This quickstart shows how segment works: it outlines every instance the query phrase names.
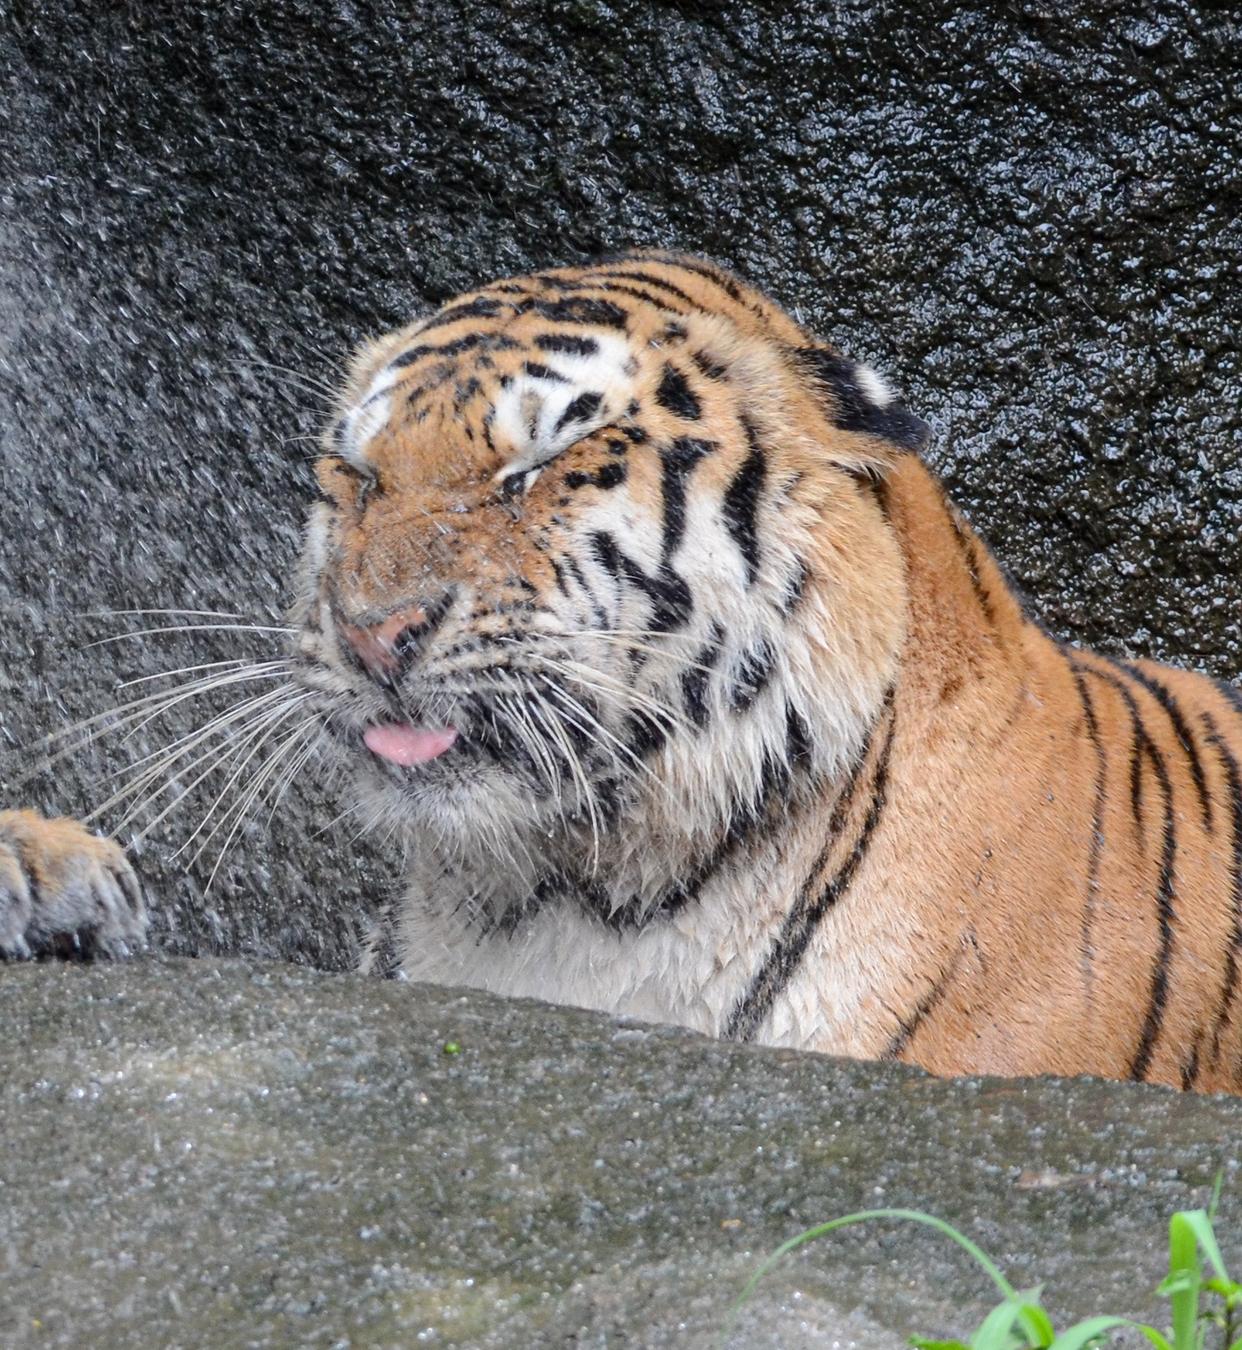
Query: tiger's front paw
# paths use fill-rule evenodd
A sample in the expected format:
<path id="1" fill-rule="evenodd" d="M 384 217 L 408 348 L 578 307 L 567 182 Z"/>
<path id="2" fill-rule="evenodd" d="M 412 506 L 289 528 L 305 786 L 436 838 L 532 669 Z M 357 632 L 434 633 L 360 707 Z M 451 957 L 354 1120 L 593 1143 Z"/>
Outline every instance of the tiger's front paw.
<path id="1" fill-rule="evenodd" d="M 122 850 L 113 841 L 94 835 L 75 820 L 45 818 L 32 811 L 0 811 L 0 958 L 23 958 L 47 954 L 65 956 L 85 955 L 124 956 L 143 945 L 148 921 L 141 885 Z"/>

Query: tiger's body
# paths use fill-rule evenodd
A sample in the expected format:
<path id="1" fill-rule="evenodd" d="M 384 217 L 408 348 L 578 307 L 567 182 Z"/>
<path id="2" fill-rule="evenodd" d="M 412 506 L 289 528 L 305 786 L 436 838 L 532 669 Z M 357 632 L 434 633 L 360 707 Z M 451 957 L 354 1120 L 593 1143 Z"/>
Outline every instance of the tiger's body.
<path id="1" fill-rule="evenodd" d="M 1062 647 L 1026 617 L 995 563 L 916 455 L 928 434 L 872 373 L 816 340 L 764 297 L 708 263 L 669 255 L 643 254 L 488 285 L 369 347 L 356 360 L 319 471 L 326 498 L 310 522 L 297 610 L 299 682 L 315 701 L 327 738 L 357 770 L 358 806 L 374 824 L 398 828 L 414 845 L 407 896 L 377 930 L 363 964 L 372 970 L 638 1015 L 729 1038 L 916 1063 L 938 1073 L 1090 1073 L 1206 1089 L 1242 1090 L 1242 697 L 1202 676 Z"/>

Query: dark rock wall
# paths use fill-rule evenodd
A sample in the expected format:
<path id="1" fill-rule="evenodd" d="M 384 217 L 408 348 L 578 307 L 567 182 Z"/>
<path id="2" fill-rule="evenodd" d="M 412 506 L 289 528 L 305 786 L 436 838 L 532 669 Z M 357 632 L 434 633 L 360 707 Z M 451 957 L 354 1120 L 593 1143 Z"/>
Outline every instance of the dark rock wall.
<path id="1" fill-rule="evenodd" d="M 8 796 L 78 813 L 101 799 L 104 774 L 161 743 L 150 726 L 125 747 L 105 742 L 20 785 L 36 736 L 121 699 L 116 683 L 166 668 L 273 650 L 273 635 L 205 634 L 85 646 L 140 621 L 86 617 L 91 610 L 165 606 L 279 615 L 304 507 L 321 395 L 351 344 L 484 277 L 639 243 L 705 251 L 763 284 L 823 334 L 887 372 L 936 428 L 931 457 L 1049 627 L 1069 638 L 1235 674 L 1242 665 L 1242 404 L 1238 350 L 1242 327 L 1242 99 L 1236 65 L 1242 26 L 1226 5 L 1112 3 L 959 5 L 599 3 L 61 4 L 14 3 L 0 12 L 0 749 Z M 217 840 L 187 875 L 172 858 L 211 799 L 194 793 L 154 831 L 138 859 L 164 905 L 167 943 L 182 950 L 240 950 L 340 965 L 362 908 L 392 890 L 398 869 L 341 825 L 311 837 L 335 813 L 330 789 L 308 778 L 270 824 L 243 828 L 204 898 Z"/>

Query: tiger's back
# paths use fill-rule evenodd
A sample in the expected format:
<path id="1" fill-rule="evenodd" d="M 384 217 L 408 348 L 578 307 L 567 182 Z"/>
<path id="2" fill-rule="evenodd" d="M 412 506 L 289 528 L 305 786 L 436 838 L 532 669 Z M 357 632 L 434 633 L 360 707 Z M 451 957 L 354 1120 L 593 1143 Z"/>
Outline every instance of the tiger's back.
<path id="1" fill-rule="evenodd" d="M 911 1059 L 937 1071 L 1094 1073 L 1210 1090 L 1238 1090 L 1242 1036 L 1236 1003 L 1242 927 L 1242 702 L 1236 690 L 1199 675 L 1147 662 L 1118 661 L 1056 643 L 1025 616 L 993 560 L 921 466 L 907 464 L 889 481 L 892 518 L 905 543 L 914 614 L 904 688 L 912 769 L 890 801 L 894 850 L 924 865 L 925 890 L 917 908 L 945 920 L 916 979 L 903 990 L 903 1015 L 881 1054 Z"/>

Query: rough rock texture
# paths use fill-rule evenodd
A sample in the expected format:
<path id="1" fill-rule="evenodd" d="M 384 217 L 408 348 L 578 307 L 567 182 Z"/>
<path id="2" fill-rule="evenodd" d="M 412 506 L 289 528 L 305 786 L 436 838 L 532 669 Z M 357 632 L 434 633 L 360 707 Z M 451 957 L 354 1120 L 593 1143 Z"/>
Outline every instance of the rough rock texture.
<path id="1" fill-rule="evenodd" d="M 1104 1311 L 1163 1317 L 1152 1291 L 1162 1273 L 1166 1220 L 1173 1209 L 1203 1202 L 1216 1168 L 1226 1167 L 1226 1202 L 1219 1227 L 1227 1261 L 1242 1267 L 1239 1177 L 1242 1101 L 1097 1082 L 935 1081 L 914 1070 L 733 1046 L 581 1012 L 364 979 L 206 961 L 7 970 L 0 986 L 0 1342 L 7 1346 L 678 1346 L 718 1346 L 731 1304 L 762 1256 L 811 1223 L 876 1204 L 922 1206 L 968 1229 L 1021 1288 L 1043 1280 L 1057 1322 Z M 885 1224 L 821 1240 L 779 1265 L 743 1312 L 732 1346 L 893 1350 L 911 1333 L 966 1333 L 989 1304 L 990 1286 L 959 1250 L 927 1230 Z"/>
<path id="2" fill-rule="evenodd" d="M 719 5 L 590 0 L 352 4 L 14 3 L 0 10 L 0 736 L 7 795 L 78 814 L 104 797 L 104 775 L 193 725 L 186 711 L 17 785 L 39 734 L 116 702 L 119 679 L 276 648 L 278 635 L 204 633 L 85 647 L 142 620 L 81 617 L 99 609 L 174 607 L 279 614 L 305 505 L 322 394 L 352 342 L 482 278 L 637 243 L 705 250 L 769 288 L 820 331 L 890 374 L 937 430 L 931 456 L 1053 631 L 1118 651 L 1149 652 L 1234 675 L 1242 662 L 1242 470 L 1239 466 L 1242 206 L 1239 20 L 1228 6 L 1115 2 L 884 8 L 869 0 L 776 0 Z M 271 825 L 242 829 L 206 898 L 203 893 L 223 831 L 186 877 L 171 857 L 222 784 L 196 790 L 154 832 L 140 863 L 161 903 L 167 945 L 343 965 L 361 909 L 389 892 L 396 869 L 341 828 L 309 838 L 336 813 L 331 792 L 308 775 Z"/>

